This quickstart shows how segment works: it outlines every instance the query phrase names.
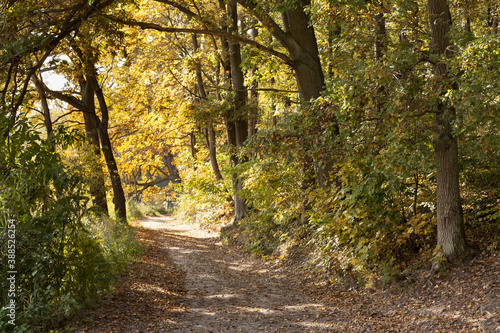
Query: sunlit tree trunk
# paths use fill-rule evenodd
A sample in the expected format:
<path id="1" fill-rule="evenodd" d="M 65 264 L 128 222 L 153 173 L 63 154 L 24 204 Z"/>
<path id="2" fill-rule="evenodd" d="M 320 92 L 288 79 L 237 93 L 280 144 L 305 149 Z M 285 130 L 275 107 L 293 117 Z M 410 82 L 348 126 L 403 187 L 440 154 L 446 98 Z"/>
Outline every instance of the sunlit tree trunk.
<path id="1" fill-rule="evenodd" d="M 44 118 L 44 125 L 49 136 L 52 131 L 52 124 L 49 106 L 48 105 L 46 93 L 43 87 L 43 82 L 42 84 L 41 78 L 38 77 L 36 73 L 31 76 L 35 85 L 37 92 L 39 96 L 43 114 Z"/>
<path id="2" fill-rule="evenodd" d="M 456 116 L 455 109 L 442 100 L 438 100 L 435 110 L 434 123 L 434 140 L 435 158 L 437 165 L 436 181 L 437 185 L 436 199 L 437 203 L 436 209 L 437 213 L 437 238 L 438 246 L 442 252 L 442 256 L 452 261 L 461 259 L 468 253 L 468 247 L 466 243 L 462 209 L 460 196 L 459 179 L 458 142 L 452 130 L 452 124 Z M 435 73 L 438 78 L 438 82 L 436 86 L 437 93 L 441 96 L 446 92 L 446 86 L 449 81 L 449 71 L 446 59 L 451 56 L 449 34 L 451 27 L 451 16 L 447 0 L 428 0 L 428 7 L 431 32 L 431 53 L 436 56 Z"/>
<path id="3" fill-rule="evenodd" d="M 171 153 L 166 154 L 168 155 L 164 155 L 163 154 L 162 159 L 169 172 L 170 178 L 172 182 L 172 183 L 176 184 L 181 183 L 181 180 L 179 172 L 174 163 L 173 165 L 174 155 Z"/>
<path id="4" fill-rule="evenodd" d="M 189 144 L 191 155 L 193 162 L 193 170 L 196 171 L 197 169 L 196 161 L 197 159 L 196 137 L 196 132 L 194 130 L 187 134 L 189 140 Z"/>
<path id="5" fill-rule="evenodd" d="M 213 172 L 216 180 L 222 180 L 222 175 L 220 171 L 217 159 L 216 148 L 216 134 L 213 125 L 210 124 L 204 129 L 206 138 L 206 143 Z M 196 62 L 195 66 L 196 86 L 201 102 L 206 102 L 207 98 L 207 94 L 204 86 L 201 68 L 200 64 Z M 192 40 L 193 52 L 196 54 L 198 51 L 198 43 L 196 34 L 191 34 Z"/>
<path id="6" fill-rule="evenodd" d="M 214 129 L 213 126 L 207 126 L 205 129 L 206 146 L 207 146 L 208 151 L 213 173 L 216 180 L 220 180 L 223 179 L 218 163 L 216 152 L 216 134 Z"/>

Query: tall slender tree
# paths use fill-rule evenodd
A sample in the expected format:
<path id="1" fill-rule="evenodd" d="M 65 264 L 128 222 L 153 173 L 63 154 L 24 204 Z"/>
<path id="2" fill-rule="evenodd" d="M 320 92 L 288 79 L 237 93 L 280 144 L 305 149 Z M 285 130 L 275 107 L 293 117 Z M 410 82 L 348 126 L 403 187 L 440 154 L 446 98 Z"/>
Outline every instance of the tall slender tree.
<path id="1" fill-rule="evenodd" d="M 241 67 L 242 60 L 241 55 L 241 51 L 239 43 L 230 39 L 228 42 L 228 47 L 233 95 L 233 104 L 226 117 L 226 124 L 229 144 L 236 148 L 242 148 L 248 136 L 248 110 L 247 106 L 248 100 L 248 94 L 246 86 L 244 84 L 244 76 Z M 241 220 L 245 215 L 247 208 L 246 202 L 238 193 L 243 187 L 242 181 L 237 174 L 233 174 L 233 186 L 235 209 L 235 213 L 234 222 Z M 237 34 L 238 30 L 238 25 L 237 2 L 234 0 L 230 0 L 227 6 L 227 13 L 229 21 L 228 32 L 232 34 Z M 236 151 L 231 154 L 231 161 L 233 166 L 245 161 L 245 158 L 238 156 Z"/>
<path id="2" fill-rule="evenodd" d="M 216 139 L 214 125 L 210 122 L 204 129 L 204 133 L 206 140 L 206 144 L 212 168 L 213 173 L 216 180 L 221 180 L 222 176 L 217 159 L 216 146 Z M 201 64 L 196 60 L 195 66 L 196 88 L 199 98 L 201 103 L 207 103 L 208 98 L 207 94 L 203 80 Z M 196 55 L 198 52 L 199 47 L 198 43 L 198 39 L 196 34 L 192 34 L 191 37 L 192 41 L 193 53 Z"/>

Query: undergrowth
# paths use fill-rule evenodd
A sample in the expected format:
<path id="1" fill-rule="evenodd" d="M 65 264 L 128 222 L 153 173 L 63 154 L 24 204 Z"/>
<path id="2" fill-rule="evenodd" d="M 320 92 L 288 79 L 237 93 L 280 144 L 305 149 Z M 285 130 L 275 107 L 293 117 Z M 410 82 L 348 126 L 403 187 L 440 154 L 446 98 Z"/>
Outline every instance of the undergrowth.
<path id="1" fill-rule="evenodd" d="M 145 216 L 156 216 L 168 214 L 173 212 L 173 208 L 167 208 L 163 202 L 154 201 L 145 203 L 132 200 L 127 202 L 127 214 L 129 222 L 137 220 Z"/>
<path id="2" fill-rule="evenodd" d="M 73 146 L 84 139 L 76 132 L 69 132 L 63 128 L 57 128 L 46 138 L 30 128 L 25 120 L 20 119 L 17 129 L 7 137 L 0 136 L 0 235 L 0 278 L 4 286 L 10 285 L 0 291 L 0 332 L 47 332 L 56 327 L 59 322 L 70 315 L 80 307 L 91 304 L 112 287 L 116 277 L 141 250 L 133 237 L 132 231 L 127 225 L 106 217 L 95 215 L 89 207 L 88 188 L 84 173 L 77 165 L 69 163 L 63 156 L 75 156 Z"/>

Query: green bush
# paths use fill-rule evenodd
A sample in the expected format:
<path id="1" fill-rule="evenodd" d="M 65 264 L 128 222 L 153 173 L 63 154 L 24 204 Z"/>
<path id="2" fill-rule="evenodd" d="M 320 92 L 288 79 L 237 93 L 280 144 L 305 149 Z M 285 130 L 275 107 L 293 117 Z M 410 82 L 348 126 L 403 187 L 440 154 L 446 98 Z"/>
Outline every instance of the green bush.
<path id="1" fill-rule="evenodd" d="M 197 174 L 187 174 L 184 178 L 182 184 L 177 188 L 179 195 L 177 199 L 178 208 L 176 210 L 176 214 L 179 219 L 191 223 L 197 223 L 203 225 L 219 226 L 229 222 L 233 213 L 232 208 L 232 189 L 231 178 L 229 170 L 222 163 L 221 170 L 225 178 L 218 182 L 214 182 L 210 166 L 206 165 L 198 165 Z"/>
<path id="2" fill-rule="evenodd" d="M 144 203 L 135 201 L 136 200 L 132 200 L 127 203 L 127 212 L 128 218 L 130 222 L 137 220 L 145 216 L 157 216 L 172 213 L 172 209 L 167 209 L 163 203 L 164 202 L 148 202 Z"/>
<path id="3" fill-rule="evenodd" d="M 81 305 L 93 301 L 103 291 L 109 288 L 116 272 L 137 253 L 138 248 L 127 226 L 94 216 L 87 210 L 88 200 L 80 172 L 63 163 L 58 148 L 65 149 L 81 137 L 59 129 L 45 140 L 36 132 L 29 130 L 26 122 L 21 121 L 10 136 L 0 138 L 0 234 L 1 258 L 0 279 L 5 282 L 10 271 L 16 271 L 16 294 L 14 298 L 5 289 L 0 292 L 1 316 L 0 331 L 43 332 Z M 8 267 L 9 229 L 15 224 L 15 267 Z M 5 306 L 11 299 L 15 300 L 17 326 L 9 325 L 8 310 Z"/>

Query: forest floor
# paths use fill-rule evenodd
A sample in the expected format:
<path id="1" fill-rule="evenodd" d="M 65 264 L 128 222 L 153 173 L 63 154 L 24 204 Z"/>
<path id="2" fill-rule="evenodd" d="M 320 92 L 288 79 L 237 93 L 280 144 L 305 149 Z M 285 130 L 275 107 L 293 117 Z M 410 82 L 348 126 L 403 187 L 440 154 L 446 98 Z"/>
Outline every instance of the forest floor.
<path id="1" fill-rule="evenodd" d="M 499 289 L 500 269 L 499 254 L 479 255 L 467 266 L 450 270 L 446 278 L 431 278 L 408 286 L 377 289 L 344 288 L 310 276 L 299 269 L 275 262 L 268 262 L 240 252 L 232 246 L 223 244 L 215 232 L 180 223 L 168 216 L 144 218 L 136 224 L 138 240 L 145 245 L 143 256 L 129 267 L 116 291 L 101 301 L 96 307 L 79 312 L 66 328 L 73 332 L 250 332 L 500 332 L 500 296 Z"/>

